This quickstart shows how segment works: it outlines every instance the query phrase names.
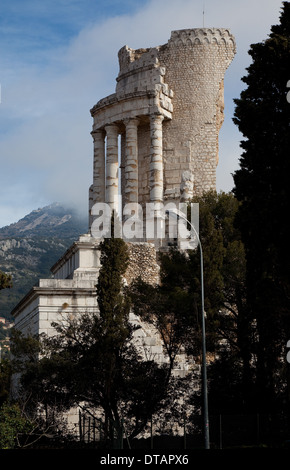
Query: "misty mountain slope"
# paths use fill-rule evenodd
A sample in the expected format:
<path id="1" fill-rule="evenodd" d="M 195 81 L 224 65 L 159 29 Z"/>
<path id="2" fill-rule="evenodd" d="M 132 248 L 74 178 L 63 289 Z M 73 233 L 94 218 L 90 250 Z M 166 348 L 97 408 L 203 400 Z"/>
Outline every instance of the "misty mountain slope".
<path id="1" fill-rule="evenodd" d="M 17 222 L 5 227 L 0 228 L 0 239 L 31 237 L 50 237 L 71 238 L 78 237 L 80 233 L 84 233 L 87 232 L 87 216 L 83 217 L 79 216 L 75 210 L 62 207 L 59 203 L 55 203 L 33 211 Z"/>
<path id="2" fill-rule="evenodd" d="M 80 217 L 77 213 L 70 209 L 65 208 L 56 203 L 33 211 L 17 222 L 0 229 L 0 270 L 12 275 L 13 281 L 13 288 L 0 291 L 0 316 L 11 319 L 10 312 L 26 293 L 37 283 L 39 278 L 48 278 L 51 276 L 50 269 L 52 266 L 73 242 L 77 240 L 80 235 L 88 231 L 87 217 Z"/>

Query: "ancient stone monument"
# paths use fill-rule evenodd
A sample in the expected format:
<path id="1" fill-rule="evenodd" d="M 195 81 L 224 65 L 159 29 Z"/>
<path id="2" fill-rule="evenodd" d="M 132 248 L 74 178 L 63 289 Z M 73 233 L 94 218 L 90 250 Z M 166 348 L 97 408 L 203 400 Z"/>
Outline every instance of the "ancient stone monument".
<path id="1" fill-rule="evenodd" d="M 133 50 L 126 46 L 119 50 L 119 70 L 115 93 L 100 100 L 91 110 L 93 121 L 92 135 L 94 144 L 93 183 L 89 191 L 89 229 L 87 234 L 82 235 L 52 267 L 53 279 L 39 279 L 39 285 L 34 287 L 14 309 L 15 326 L 24 332 L 54 334 L 51 324 L 67 316 L 97 311 L 96 286 L 100 265 L 99 240 L 93 237 L 94 206 L 99 203 L 105 203 L 113 209 L 122 208 L 129 203 L 137 203 L 143 206 L 148 203 L 161 204 L 169 202 L 186 202 L 193 196 L 216 187 L 216 168 L 218 161 L 218 136 L 223 120 L 223 97 L 224 75 L 235 54 L 235 40 L 227 28 L 173 30 L 168 43 L 153 48 Z M 128 243 L 132 261 L 125 280 L 130 283 L 133 278 L 140 275 L 148 282 L 158 283 L 158 266 L 155 246 L 146 239 L 139 243 Z M 139 339 L 145 348 L 150 346 L 158 362 L 164 361 L 162 346 L 155 333 L 132 314 L 131 320 L 142 326 L 138 331 Z M 179 361 L 179 373 L 183 369 L 182 360 Z"/>
<path id="2" fill-rule="evenodd" d="M 104 202 L 116 209 L 120 198 L 122 207 L 129 202 L 143 205 L 148 202 L 161 203 L 168 201 L 187 201 L 194 195 L 215 188 L 216 170 L 218 159 L 218 136 L 223 120 L 223 91 L 224 75 L 235 54 L 235 41 L 228 29 L 211 28 L 207 29 L 189 29 L 172 32 L 169 41 L 164 45 L 152 48 L 134 50 L 125 46 L 118 51 L 120 68 L 115 93 L 99 101 L 91 110 L 93 121 L 92 133 L 94 144 L 93 184 L 90 189 L 89 210 L 98 202 Z M 41 279 L 38 286 L 34 287 L 15 308 L 13 312 L 17 328 L 33 332 L 51 332 L 51 322 L 57 319 L 64 312 L 86 311 L 96 309 L 95 287 L 100 266 L 99 241 L 92 236 L 91 227 L 93 216 L 90 211 L 88 233 L 81 236 L 52 268 L 53 279 Z M 128 282 L 139 274 L 151 282 L 158 282 L 158 269 L 154 246 L 145 243 L 129 244 L 132 260 L 128 273 Z"/>
<path id="3" fill-rule="evenodd" d="M 162 203 L 170 201 L 187 201 L 193 196 L 216 187 L 216 168 L 218 161 L 218 136 L 223 120 L 224 101 L 223 99 L 224 75 L 235 54 L 235 41 L 229 30 L 218 28 L 208 29 L 189 29 L 172 32 L 169 41 L 164 45 L 153 48 L 133 50 L 125 45 L 119 52 L 119 71 L 115 93 L 99 101 L 91 110 L 93 121 L 92 135 L 94 140 L 94 171 L 93 182 L 90 192 L 90 208 L 97 202 L 106 202 L 116 209 L 118 205 L 118 198 L 121 194 L 122 208 L 127 203 Z"/>

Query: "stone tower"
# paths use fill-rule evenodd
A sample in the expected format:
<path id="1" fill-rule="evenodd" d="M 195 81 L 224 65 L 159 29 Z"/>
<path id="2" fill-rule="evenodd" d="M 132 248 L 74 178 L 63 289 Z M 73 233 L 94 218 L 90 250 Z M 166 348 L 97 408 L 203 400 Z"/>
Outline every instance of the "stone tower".
<path id="1" fill-rule="evenodd" d="M 133 50 L 125 46 L 119 52 L 119 62 L 120 66 L 115 93 L 99 101 L 91 110 L 93 121 L 94 158 L 93 183 L 90 189 L 90 230 L 76 241 L 51 268 L 53 278 L 39 280 L 38 285 L 34 286 L 12 311 L 15 321 L 15 328 L 25 333 L 55 335 L 54 322 L 64 322 L 79 315 L 98 312 L 96 285 L 101 265 L 100 248 L 100 239 L 94 238 L 91 228 L 94 215 L 91 210 L 97 203 L 105 203 L 110 209 L 122 207 L 129 203 L 139 203 L 142 207 L 148 203 L 160 204 L 186 202 L 193 196 L 215 187 L 218 156 L 218 134 L 223 121 L 223 85 L 224 75 L 235 54 L 235 41 L 228 29 L 211 29 L 173 30 L 170 40 L 164 45 L 153 48 Z M 128 243 L 130 264 L 125 277 L 128 284 L 140 276 L 146 282 L 157 285 L 159 278 L 156 245 L 146 239 L 139 243 Z M 162 365 L 167 361 L 159 334 L 131 312 L 130 321 L 137 326 L 134 339 L 145 353 Z M 178 376 L 186 374 L 189 367 L 187 358 L 182 354 L 173 373 Z M 71 412 L 69 418 L 73 430 L 78 429 L 78 415 Z"/>
<path id="2" fill-rule="evenodd" d="M 138 203 L 142 205 L 149 203 L 185 202 L 193 196 L 216 187 L 216 168 L 218 161 L 218 138 L 223 119 L 224 100 L 223 99 L 224 75 L 235 54 L 235 40 L 228 29 L 217 28 L 174 30 L 168 42 L 164 45 L 151 48 L 134 50 L 126 46 L 119 50 L 119 71 L 115 93 L 99 101 L 91 110 L 93 121 L 92 135 L 94 140 L 94 170 L 93 183 L 90 189 L 90 208 L 97 202 L 106 202 L 113 208 L 117 208 L 119 195 L 123 206 L 127 203 Z"/>

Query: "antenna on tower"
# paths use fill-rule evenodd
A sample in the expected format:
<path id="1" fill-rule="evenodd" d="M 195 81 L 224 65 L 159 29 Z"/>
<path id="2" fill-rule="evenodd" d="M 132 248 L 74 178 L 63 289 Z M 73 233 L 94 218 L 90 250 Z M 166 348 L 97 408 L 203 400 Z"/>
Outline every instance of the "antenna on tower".
<path id="1" fill-rule="evenodd" d="M 203 3 L 203 29 L 205 26 L 205 0 Z"/>

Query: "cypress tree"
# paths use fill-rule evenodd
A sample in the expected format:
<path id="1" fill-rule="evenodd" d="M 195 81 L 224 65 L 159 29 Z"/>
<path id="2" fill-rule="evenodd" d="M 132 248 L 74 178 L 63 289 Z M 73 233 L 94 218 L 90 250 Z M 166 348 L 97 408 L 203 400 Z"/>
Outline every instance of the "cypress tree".
<path id="1" fill-rule="evenodd" d="M 290 2 L 283 2 L 280 23 L 272 27 L 269 37 L 263 42 L 251 45 L 249 53 L 253 60 L 247 70 L 248 74 L 242 80 L 247 86 L 242 92 L 239 99 L 235 100 L 236 105 L 234 121 L 245 138 L 240 144 L 243 151 L 240 160 L 240 168 L 234 175 L 235 188 L 234 192 L 241 204 L 238 214 L 237 221 L 245 245 L 247 262 L 247 287 L 248 303 L 251 309 L 251 320 L 257 327 L 256 355 L 257 359 L 257 400 L 261 409 L 268 410 L 271 403 L 272 407 L 278 404 L 283 386 L 283 352 L 290 335 L 290 257 L 289 242 L 290 234 L 288 220 L 290 209 L 290 188 L 289 184 L 290 164 L 289 154 L 290 142 L 290 105 L 287 99 L 287 84 L 290 78 Z"/>

